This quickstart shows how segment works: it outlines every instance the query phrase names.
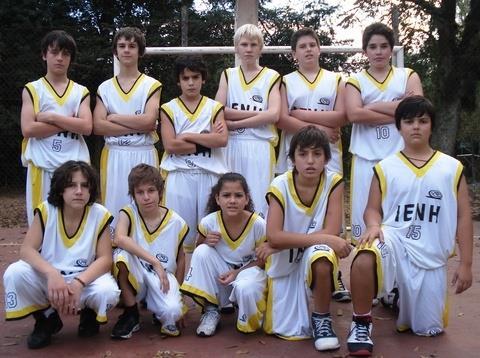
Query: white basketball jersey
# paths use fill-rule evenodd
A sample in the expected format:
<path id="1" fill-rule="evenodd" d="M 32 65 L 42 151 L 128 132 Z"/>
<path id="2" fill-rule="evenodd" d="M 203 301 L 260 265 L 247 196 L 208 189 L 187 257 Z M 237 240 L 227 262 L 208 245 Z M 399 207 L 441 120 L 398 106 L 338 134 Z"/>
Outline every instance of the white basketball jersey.
<path id="1" fill-rule="evenodd" d="M 372 125 L 353 123 L 351 134 L 350 152 L 368 160 L 380 160 L 403 149 L 404 143 L 394 123 L 378 125 Z M 377 102 L 385 102 L 398 100 L 404 96 L 408 79 L 413 72 L 411 69 L 392 67 L 386 78 L 383 82 L 379 82 L 365 70 L 353 75 L 347 80 L 347 85 L 352 85 L 360 92 L 362 101 L 364 105 Z"/>
<path id="2" fill-rule="evenodd" d="M 81 134 L 73 133 L 68 131 L 64 131 L 44 138 L 24 138 L 22 145 L 22 162 L 25 167 L 30 161 L 36 166 L 48 171 L 53 171 L 68 160 L 81 160 L 86 162 L 90 162 L 90 158 L 88 148 Z M 36 81 L 28 83 L 25 87 L 32 100 L 35 115 L 41 112 L 51 111 L 66 116 L 77 117 L 81 103 L 85 100 L 89 93 L 88 89 L 70 80 L 63 95 L 59 95 L 45 77 L 43 77 Z"/>
<path id="3" fill-rule="evenodd" d="M 288 171 L 273 180 L 267 194 L 268 201 L 277 200 L 283 209 L 283 231 L 288 232 L 303 233 L 305 234 L 321 230 L 323 226 L 325 216 L 328 205 L 328 201 L 330 194 L 337 185 L 342 181 L 342 177 L 338 174 L 325 169 L 322 175 L 316 191 L 315 196 L 310 207 L 304 204 L 297 193 L 295 185 L 292 171 Z M 303 254 L 304 248 L 298 248 L 294 249 L 285 249 L 270 256 L 267 262 L 266 270 L 268 275 L 273 278 L 285 276 L 292 272 L 301 261 Z"/>
<path id="4" fill-rule="evenodd" d="M 219 112 L 223 110 L 222 104 L 210 98 L 203 96 L 194 112 L 191 113 L 179 97 L 174 99 L 169 102 L 162 105 L 161 110 L 166 114 L 172 125 L 177 135 L 184 133 L 194 133 L 211 132 L 216 119 Z M 161 168 L 167 171 L 179 170 L 202 169 L 217 174 L 222 174 L 228 171 L 225 159 L 223 148 L 208 148 L 208 150 L 196 153 L 188 154 L 172 154 L 164 153 L 161 164 Z"/>
<path id="5" fill-rule="evenodd" d="M 314 81 L 310 82 L 301 72 L 295 71 L 283 77 L 282 81 L 285 86 L 287 97 L 289 111 L 296 109 L 315 111 L 333 111 L 336 102 L 338 86 L 341 80 L 341 76 L 336 73 L 328 71 L 324 69 L 320 69 Z M 293 134 L 282 132 L 277 170 L 280 174 L 293 168 L 290 162 L 288 164 L 288 152 Z M 330 147 L 332 156 L 327 165 L 327 169 L 342 174 L 342 152 L 341 139 L 334 143 L 330 143 Z"/>
<path id="6" fill-rule="evenodd" d="M 249 82 L 246 81 L 241 67 L 224 69 L 224 73 L 228 86 L 227 101 L 226 106 L 234 109 L 250 111 L 262 111 L 268 109 L 268 104 L 269 94 L 276 82 L 280 80 L 280 75 L 275 71 L 264 66 L 261 71 Z M 269 124 L 253 128 L 240 128 L 229 132 L 229 135 L 244 139 L 257 139 L 268 140 L 275 146 L 278 141 L 278 135 L 274 125 Z"/>
<path id="7" fill-rule="evenodd" d="M 113 218 L 106 208 L 99 204 L 95 203 L 86 206 L 83 217 L 77 230 L 73 236 L 69 237 L 65 231 L 63 215 L 61 209 L 54 206 L 45 201 L 34 210 L 40 215 L 43 232 L 43 240 L 40 249 L 41 256 L 58 270 L 65 276 L 80 272 L 85 271 L 91 263 L 95 260 L 97 243 L 104 230 L 109 230 L 109 226 Z"/>
<path id="8" fill-rule="evenodd" d="M 240 236 L 236 239 L 231 237 L 223 222 L 221 211 L 217 211 L 208 215 L 202 219 L 198 227 L 198 232 L 205 237 L 209 232 L 213 231 L 220 232 L 222 239 L 216 244 L 215 248 L 221 257 L 228 263 L 238 267 L 246 265 L 255 259 L 255 248 L 265 241 L 266 229 L 266 222 L 256 213 L 252 213 L 247 223 Z"/>
<path id="9" fill-rule="evenodd" d="M 402 242 L 407 254 L 412 262 L 419 267 L 427 269 L 434 269 L 445 265 L 448 258 L 454 251 L 457 223 L 457 193 L 459 184 L 463 171 L 463 166 L 459 161 L 447 155 L 437 151 L 422 167 L 418 168 L 414 165 L 400 152 L 381 161 L 374 167 L 374 171 L 379 181 L 382 195 L 382 204 L 383 218 L 382 229 L 386 238 L 391 237 Z"/>
<path id="10" fill-rule="evenodd" d="M 161 91 L 162 84 L 157 80 L 144 74 L 140 74 L 136 81 L 129 91 L 125 92 L 121 87 L 116 76 L 103 82 L 99 87 L 97 91 L 97 95 L 104 105 L 108 114 L 114 114 L 137 115 L 144 114 L 146 105 L 150 99 L 157 91 Z M 124 135 L 114 136 L 105 136 L 105 143 L 109 145 L 127 146 L 139 146 L 152 145 L 158 141 L 158 136 L 155 130 L 149 133 L 132 133 Z"/>
<path id="11" fill-rule="evenodd" d="M 129 204 L 121 210 L 127 214 L 130 222 L 128 236 L 133 238 L 137 244 L 157 258 L 168 272 L 175 274 L 177 267 L 177 257 L 189 228 L 183 219 L 176 213 L 172 210 L 168 209 L 163 219 L 157 228 L 152 232 L 149 231 L 135 204 Z M 151 265 L 140 258 L 139 261 L 146 267 Z"/>

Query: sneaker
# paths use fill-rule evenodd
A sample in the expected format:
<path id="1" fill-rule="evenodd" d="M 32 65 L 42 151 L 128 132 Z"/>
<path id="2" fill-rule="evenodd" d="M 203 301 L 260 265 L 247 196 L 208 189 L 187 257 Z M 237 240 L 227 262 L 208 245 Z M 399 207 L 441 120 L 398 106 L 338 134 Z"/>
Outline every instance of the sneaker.
<path id="1" fill-rule="evenodd" d="M 196 331 L 197 335 L 202 337 L 206 337 L 213 336 L 220 321 L 220 312 L 217 310 L 207 310 L 201 317 L 199 326 Z"/>
<path id="2" fill-rule="evenodd" d="M 113 329 L 111 334 L 111 338 L 116 339 L 127 339 L 131 338 L 132 334 L 140 329 L 139 319 L 139 315 L 138 311 L 134 312 L 124 312 L 119 318 Z"/>
<path id="3" fill-rule="evenodd" d="M 399 293 L 398 288 L 393 288 L 393 290 L 382 297 L 380 298 L 380 302 L 381 302 L 383 306 L 392 310 L 396 313 L 398 314 L 399 310 L 399 303 L 398 305 L 399 297 Z"/>
<path id="4" fill-rule="evenodd" d="M 168 324 L 170 325 L 166 325 L 162 326 L 160 332 L 165 335 L 168 336 L 175 337 L 180 335 L 180 332 L 178 328 L 175 324 Z"/>
<path id="5" fill-rule="evenodd" d="M 435 337 L 442 334 L 443 333 L 443 329 L 438 327 L 428 329 L 426 332 L 419 333 L 417 332 L 414 333 L 417 335 L 429 337 Z"/>
<path id="6" fill-rule="evenodd" d="M 342 280 L 342 274 L 339 270 L 337 280 L 339 289 L 335 291 L 332 293 L 332 297 L 335 301 L 340 302 L 350 302 L 351 300 L 351 295 L 350 291 L 346 288 Z"/>
<path id="7" fill-rule="evenodd" d="M 371 339 L 372 325 L 372 321 L 371 316 L 367 316 L 363 317 L 354 317 L 351 325 L 349 334 L 347 340 L 347 345 L 350 355 L 355 356 L 370 356 L 372 352 L 373 348 L 373 343 Z"/>
<path id="8" fill-rule="evenodd" d="M 78 328 L 78 337 L 91 337 L 99 333 L 99 324 L 96 318 L 97 315 L 95 311 L 89 308 L 85 308 L 81 310 L 80 317 L 80 322 Z"/>
<path id="9" fill-rule="evenodd" d="M 334 350 L 339 348 L 340 344 L 338 339 L 332 327 L 332 320 L 330 314 L 323 315 L 316 313 L 312 313 L 311 320 L 313 331 L 313 335 L 315 348 L 319 351 Z"/>
<path id="10" fill-rule="evenodd" d="M 27 344 L 28 348 L 33 349 L 43 348 L 51 343 L 51 336 L 61 330 L 63 326 L 63 324 L 56 310 L 47 317 L 46 318 L 43 312 L 36 312 L 33 314 L 36 322 L 34 328 L 33 332 L 28 336 L 27 340 Z"/>

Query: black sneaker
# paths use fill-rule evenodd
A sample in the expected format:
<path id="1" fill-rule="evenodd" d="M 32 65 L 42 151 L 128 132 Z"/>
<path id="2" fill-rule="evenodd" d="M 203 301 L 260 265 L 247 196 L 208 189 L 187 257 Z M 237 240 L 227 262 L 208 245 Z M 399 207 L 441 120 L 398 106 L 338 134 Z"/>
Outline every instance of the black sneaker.
<path id="1" fill-rule="evenodd" d="M 342 274 L 340 270 L 338 273 L 337 281 L 339 289 L 335 291 L 332 293 L 332 297 L 335 301 L 340 302 L 350 302 L 351 300 L 351 295 L 350 291 L 346 288 L 342 280 Z"/>
<path id="2" fill-rule="evenodd" d="M 323 315 L 316 313 L 312 313 L 311 319 L 313 334 L 315 348 L 319 351 L 325 351 L 338 349 L 340 345 L 338 338 L 332 326 L 332 320 L 330 314 Z"/>
<path id="3" fill-rule="evenodd" d="M 91 337 L 99 333 L 99 324 L 96 319 L 97 315 L 95 311 L 89 308 L 82 308 L 80 315 L 80 320 L 78 328 L 78 336 L 83 338 L 87 337 Z"/>
<path id="4" fill-rule="evenodd" d="M 371 316 L 364 316 L 360 317 L 354 317 L 351 325 L 349 334 L 347 340 L 347 345 L 350 356 L 369 356 L 372 354 L 373 346 L 373 342 L 371 339 L 372 325 L 372 321 Z"/>
<path id="5" fill-rule="evenodd" d="M 33 315 L 36 321 L 33 332 L 28 336 L 27 340 L 27 344 L 28 348 L 33 349 L 43 348 L 51 343 L 51 336 L 61 330 L 63 326 L 63 324 L 56 310 L 47 317 L 46 318 L 43 312 L 35 312 Z"/>
<path id="6" fill-rule="evenodd" d="M 139 315 L 138 311 L 132 312 L 125 311 L 119 318 L 113 329 L 111 334 L 111 338 L 116 339 L 127 339 L 131 338 L 132 334 L 140 329 L 139 319 Z"/>

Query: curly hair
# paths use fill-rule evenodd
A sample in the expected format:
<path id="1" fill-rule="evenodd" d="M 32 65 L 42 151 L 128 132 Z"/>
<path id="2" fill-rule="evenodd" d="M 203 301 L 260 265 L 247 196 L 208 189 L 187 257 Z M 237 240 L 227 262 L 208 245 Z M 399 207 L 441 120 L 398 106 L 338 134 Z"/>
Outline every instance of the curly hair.
<path id="1" fill-rule="evenodd" d="M 63 194 L 67 186 L 69 186 L 72 181 L 73 173 L 79 171 L 84 175 L 87 180 L 90 197 L 87 205 L 91 205 L 98 199 L 100 192 L 98 175 L 95 169 L 85 162 L 81 161 L 75 161 L 71 160 L 66 162 L 56 169 L 53 174 L 49 193 L 47 199 L 48 202 L 56 207 L 62 208 L 64 203 L 63 198 Z"/>
<path id="2" fill-rule="evenodd" d="M 244 209 L 251 212 L 254 212 L 254 204 L 251 198 L 250 191 L 247 183 L 245 178 L 241 174 L 230 172 L 231 173 L 226 173 L 221 176 L 218 181 L 217 184 L 212 187 L 211 191 L 206 207 L 206 214 L 211 214 L 209 213 L 215 212 L 221 209 L 217 203 L 216 198 L 220 193 L 223 186 L 226 182 L 239 182 L 241 185 L 244 192 L 249 198 L 248 203 Z"/>

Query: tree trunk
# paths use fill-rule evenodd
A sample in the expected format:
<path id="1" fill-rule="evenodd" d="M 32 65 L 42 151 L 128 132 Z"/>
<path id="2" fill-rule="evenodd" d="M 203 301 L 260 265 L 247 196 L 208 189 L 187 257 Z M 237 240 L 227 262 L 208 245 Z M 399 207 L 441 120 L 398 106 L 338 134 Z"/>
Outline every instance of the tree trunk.
<path id="1" fill-rule="evenodd" d="M 436 119 L 435 124 L 436 124 L 432 138 L 432 146 L 436 149 L 450 155 L 455 155 L 455 146 L 458 127 L 460 120 L 460 112 L 461 108 L 460 103 L 460 98 L 457 96 L 446 98 L 442 98 L 437 101 L 436 108 Z"/>

